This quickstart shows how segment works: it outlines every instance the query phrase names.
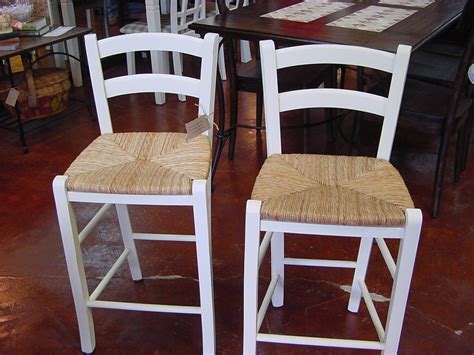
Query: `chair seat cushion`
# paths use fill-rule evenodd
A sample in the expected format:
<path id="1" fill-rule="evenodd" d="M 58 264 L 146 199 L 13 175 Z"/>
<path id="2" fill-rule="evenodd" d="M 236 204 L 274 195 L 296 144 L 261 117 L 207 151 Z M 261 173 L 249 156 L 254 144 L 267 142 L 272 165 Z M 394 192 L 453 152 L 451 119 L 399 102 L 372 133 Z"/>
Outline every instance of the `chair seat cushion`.
<path id="1" fill-rule="evenodd" d="M 148 32 L 148 28 L 147 23 L 146 21 L 136 21 L 125 25 L 121 27 L 119 31 L 124 34 L 137 33 Z"/>
<path id="2" fill-rule="evenodd" d="M 344 225 L 378 225 L 391 226 L 405 224 L 405 208 L 413 208 L 413 202 L 399 172 L 387 160 L 365 157 L 291 154 L 277 154 L 269 157 L 265 162 L 256 180 L 252 194 L 252 200 L 262 200 L 261 215 L 262 219 L 282 221 Z"/>
<path id="3" fill-rule="evenodd" d="M 148 26 L 146 21 L 136 21 L 125 25 L 120 28 L 120 33 L 124 34 L 139 33 L 148 32 Z M 170 25 L 162 25 L 161 32 L 171 32 L 171 29 Z"/>
<path id="4" fill-rule="evenodd" d="M 207 179 L 210 167 L 211 151 L 208 139 L 202 135 L 187 142 L 185 133 L 120 133 L 104 134 L 95 139 L 74 161 L 64 174 L 68 176 L 67 187 L 69 191 L 93 192 L 125 194 L 155 194 L 162 195 L 191 194 L 193 179 Z"/>

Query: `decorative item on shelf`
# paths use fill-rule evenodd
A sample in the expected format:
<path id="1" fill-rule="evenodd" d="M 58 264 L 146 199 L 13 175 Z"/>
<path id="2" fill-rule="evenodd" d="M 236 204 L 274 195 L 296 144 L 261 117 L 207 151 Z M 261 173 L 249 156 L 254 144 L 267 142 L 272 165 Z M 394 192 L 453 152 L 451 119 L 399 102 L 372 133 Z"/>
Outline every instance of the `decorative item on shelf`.
<path id="1" fill-rule="evenodd" d="M 15 26 L 13 27 L 18 27 L 18 30 L 30 31 L 34 30 L 38 30 L 48 25 L 45 17 L 35 17 L 28 20 L 30 21 L 24 22 L 19 22 L 19 26 Z"/>
<path id="2" fill-rule="evenodd" d="M 39 37 L 43 35 L 48 32 L 49 32 L 50 28 L 51 27 L 47 25 L 37 30 L 22 30 L 14 32 L 19 36 L 22 37 L 28 36 L 29 37 L 33 36 L 34 37 Z"/>
<path id="3" fill-rule="evenodd" d="M 23 22 L 27 22 L 30 18 L 33 11 L 33 5 L 27 2 L 16 2 L 16 3 L 1 7 L 0 12 L 1 14 L 10 16 L 10 20 L 15 20 Z"/>
<path id="4" fill-rule="evenodd" d="M 2 13 L 0 13 L 0 35 L 8 34 L 12 32 L 13 32 L 13 30 L 11 26 L 11 22 L 10 15 Z"/>
<path id="5" fill-rule="evenodd" d="M 21 37 L 26 36 L 34 36 L 36 37 L 41 36 L 46 33 L 50 30 L 50 28 L 45 17 L 36 17 L 31 19 L 27 22 L 23 22 L 15 20 L 12 20 L 11 25 L 17 35 Z"/>
<path id="6" fill-rule="evenodd" d="M 30 69 L 26 70 L 25 75 L 26 80 L 21 80 L 16 88 L 19 92 L 17 103 L 20 119 L 25 120 L 29 120 L 45 118 L 61 112 L 65 110 L 67 105 L 71 83 L 69 79 L 69 74 L 65 69 L 59 68 L 41 68 L 32 70 Z M 10 113 L 15 114 L 13 107 L 5 104 L 5 101 L 11 88 L 10 84 L 7 80 L 0 82 L 0 99 Z"/>

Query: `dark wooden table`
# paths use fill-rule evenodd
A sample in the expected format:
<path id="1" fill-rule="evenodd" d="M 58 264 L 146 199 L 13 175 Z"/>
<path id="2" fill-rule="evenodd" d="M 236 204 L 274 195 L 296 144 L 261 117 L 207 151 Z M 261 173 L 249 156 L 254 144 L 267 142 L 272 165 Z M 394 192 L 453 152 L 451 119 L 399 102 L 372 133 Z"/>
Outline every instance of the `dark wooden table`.
<path id="1" fill-rule="evenodd" d="M 381 32 L 373 32 L 328 26 L 325 24 L 372 5 L 401 8 L 400 6 L 380 5 L 377 0 L 345 1 L 355 4 L 347 8 L 311 22 L 305 23 L 259 17 L 264 14 L 301 2 L 300 0 L 257 0 L 257 3 L 220 15 L 202 20 L 190 25 L 192 29 L 201 34 L 212 32 L 219 33 L 222 37 L 255 40 L 271 39 L 283 43 L 294 44 L 333 43 L 362 46 L 394 52 L 399 44 L 411 45 L 414 50 L 448 26 L 459 17 L 467 0 L 437 0 L 427 7 L 418 9 L 418 11 L 404 20 Z M 417 9 L 412 7 L 405 9 Z"/>
<path id="2" fill-rule="evenodd" d="M 354 5 L 308 23 L 260 17 L 262 15 L 301 2 L 301 0 L 258 0 L 254 4 L 193 23 L 189 27 L 202 36 L 206 33 L 213 32 L 223 36 L 226 49 L 226 60 L 229 73 L 231 92 L 231 98 L 236 95 L 236 65 L 232 43 L 232 39 L 242 39 L 254 41 L 270 39 L 282 44 L 291 45 L 330 43 L 361 46 L 388 51 L 395 52 L 399 44 L 410 45 L 414 51 L 437 34 L 442 31 L 459 18 L 467 0 L 438 0 L 424 8 L 404 7 L 400 6 L 378 4 L 378 0 L 348 0 L 344 1 Z M 415 9 L 419 11 L 381 32 L 374 32 L 330 26 L 326 24 L 372 5 L 396 8 Z M 213 165 L 213 178 L 224 144 L 229 136 L 234 140 L 238 125 L 236 114 L 231 113 L 231 126 L 228 130 L 224 130 L 225 120 L 222 85 L 217 86 L 220 109 L 218 140 Z M 362 75 L 358 75 L 358 86 L 362 85 Z"/>
<path id="3" fill-rule="evenodd" d="M 72 59 L 80 62 L 80 67 L 82 74 L 86 73 L 85 59 L 84 36 L 92 31 L 89 28 L 75 27 L 64 34 L 56 37 L 20 37 L 18 49 L 9 51 L 0 51 L 0 59 L 2 60 L 19 55 L 21 56 L 26 70 L 34 63 L 30 63 L 30 59 L 29 56 L 31 52 L 54 44 L 64 42 L 73 39 L 77 39 L 79 42 L 79 57 L 63 52 L 51 52 L 46 54 L 47 56 L 57 54 L 65 55 L 72 58 Z M 18 111 L 16 119 L 18 131 L 23 151 L 28 153 L 28 147 L 26 141 L 23 121 L 20 118 Z M 9 74 L 10 83 L 13 87 L 15 85 L 13 75 Z M 91 100 L 89 96 L 87 102 L 87 106 L 90 112 L 90 104 Z M 10 62 L 7 59 L 6 63 L 11 74 Z M 42 58 L 40 56 L 35 62 Z M 79 59 L 83 57 L 83 61 Z"/>
<path id="4" fill-rule="evenodd" d="M 19 48 L 15 50 L 9 51 L 0 51 L 0 59 L 5 59 L 13 56 L 25 54 L 37 49 L 41 48 L 75 38 L 81 39 L 85 35 L 91 32 L 90 28 L 75 27 L 61 36 L 53 37 L 20 37 Z"/>

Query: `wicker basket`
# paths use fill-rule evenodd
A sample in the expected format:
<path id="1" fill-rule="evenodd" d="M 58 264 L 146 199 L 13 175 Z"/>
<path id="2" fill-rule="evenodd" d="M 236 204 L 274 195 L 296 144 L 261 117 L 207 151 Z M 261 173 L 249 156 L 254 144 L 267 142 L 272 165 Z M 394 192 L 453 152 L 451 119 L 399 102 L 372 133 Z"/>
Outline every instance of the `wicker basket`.
<path id="1" fill-rule="evenodd" d="M 66 109 L 71 84 L 68 73 L 65 69 L 59 68 L 40 68 L 42 69 L 28 70 L 25 72 L 26 80 L 22 80 L 17 87 L 20 93 L 17 101 L 17 105 L 21 119 L 26 120 L 41 119 L 63 111 Z M 4 102 L 10 89 L 10 83 L 6 81 L 0 82 L 0 99 Z M 11 106 L 5 105 L 10 112 L 15 113 Z"/>

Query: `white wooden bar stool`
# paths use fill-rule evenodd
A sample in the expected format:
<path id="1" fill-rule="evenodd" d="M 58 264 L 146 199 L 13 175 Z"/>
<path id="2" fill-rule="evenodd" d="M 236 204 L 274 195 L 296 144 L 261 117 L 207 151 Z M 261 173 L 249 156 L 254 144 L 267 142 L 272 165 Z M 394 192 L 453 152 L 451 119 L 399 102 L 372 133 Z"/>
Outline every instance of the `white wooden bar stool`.
<path id="1" fill-rule="evenodd" d="M 276 50 L 273 41 L 260 41 L 266 124 L 266 136 L 268 157 L 257 178 L 246 211 L 244 282 L 244 354 L 255 354 L 257 342 L 264 342 L 348 348 L 380 350 L 387 355 L 397 352 L 422 222 L 421 210 L 415 208 L 401 176 L 389 162 L 398 116 L 411 48 L 403 45 L 399 46 L 396 54 L 358 47 L 335 45 L 319 45 L 292 47 Z M 380 341 L 326 338 L 262 333 L 260 328 L 271 299 L 274 307 L 282 307 L 284 298 L 284 265 L 355 268 L 348 310 L 357 313 L 362 296 Z M 320 155 L 281 154 L 280 112 L 306 108 L 347 108 L 380 116 L 384 120 L 376 158 Z M 351 90 L 318 88 L 278 93 L 277 69 L 306 64 L 333 64 L 362 66 L 393 73 L 388 98 Z M 357 261 L 308 259 L 284 257 L 284 233 L 348 237 L 356 237 L 361 239 Z M 377 243 L 393 279 L 388 316 L 384 329 L 364 281 L 374 238 Z M 271 282 L 258 309 L 258 270 L 271 242 Z M 400 240 L 398 259 L 394 260 L 385 244 L 384 238 Z M 260 244 L 260 234 L 263 230 L 266 234 Z"/>
<path id="2" fill-rule="evenodd" d="M 187 141 L 185 133 L 160 133 L 150 132 L 128 133 L 113 133 L 108 98 L 128 94 L 162 92 L 188 95 L 199 99 L 199 116 L 213 113 L 219 36 L 215 34 L 207 34 L 204 39 L 172 34 L 143 33 L 112 37 L 98 41 L 95 34 L 86 36 L 85 41 L 89 66 L 101 133 L 76 159 L 62 176 L 57 176 L 53 182 L 53 188 L 60 228 L 79 326 L 82 351 L 90 354 L 96 346 L 91 308 L 104 308 L 156 312 L 200 314 L 202 323 L 203 353 L 214 354 L 215 344 L 210 221 L 210 169 L 212 134 L 212 127 L 202 135 Z M 200 306 L 184 306 L 136 303 L 100 300 L 99 296 L 122 263 L 127 259 L 133 280 L 143 279 L 134 240 L 146 240 L 196 242 L 200 298 Z M 200 79 L 166 74 L 144 74 L 116 77 L 104 80 L 100 58 L 128 52 L 145 50 L 178 52 L 201 58 Z M 117 212 L 125 250 L 93 292 L 89 293 L 81 250 L 81 244 L 103 215 L 114 204 Z M 126 205 L 193 206 L 195 235 L 150 234 L 133 232 Z M 104 205 L 82 231 L 78 232 L 71 202 L 97 203 Z"/>

